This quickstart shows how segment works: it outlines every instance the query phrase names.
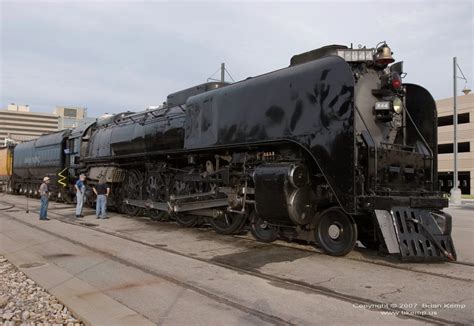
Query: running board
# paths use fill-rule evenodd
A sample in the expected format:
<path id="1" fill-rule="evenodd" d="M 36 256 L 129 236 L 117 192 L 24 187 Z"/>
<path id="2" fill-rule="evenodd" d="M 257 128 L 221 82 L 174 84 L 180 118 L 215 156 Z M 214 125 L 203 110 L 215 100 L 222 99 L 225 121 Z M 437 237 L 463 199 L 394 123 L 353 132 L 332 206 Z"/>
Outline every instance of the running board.
<path id="1" fill-rule="evenodd" d="M 228 206 L 228 202 L 227 198 L 221 198 L 221 199 L 187 202 L 182 203 L 160 202 L 156 202 L 149 200 L 143 200 L 125 199 L 123 202 L 126 204 L 133 206 L 150 209 L 154 209 L 162 211 L 179 213 L 180 212 L 187 212 L 191 211 L 209 209 L 209 208 L 226 207 Z"/>
<path id="2" fill-rule="evenodd" d="M 166 211 L 168 212 L 170 211 L 170 207 L 167 202 L 154 202 L 150 200 L 141 200 L 129 199 L 125 199 L 122 201 L 126 204 L 133 206 L 150 209 L 154 209 L 162 211 Z"/>
<path id="3" fill-rule="evenodd" d="M 218 199 L 201 201 L 197 201 L 185 203 L 181 203 L 175 204 L 173 206 L 173 211 L 176 212 L 183 212 L 197 210 L 212 208 L 227 206 L 229 205 L 227 198 L 222 198 L 224 199 Z"/>

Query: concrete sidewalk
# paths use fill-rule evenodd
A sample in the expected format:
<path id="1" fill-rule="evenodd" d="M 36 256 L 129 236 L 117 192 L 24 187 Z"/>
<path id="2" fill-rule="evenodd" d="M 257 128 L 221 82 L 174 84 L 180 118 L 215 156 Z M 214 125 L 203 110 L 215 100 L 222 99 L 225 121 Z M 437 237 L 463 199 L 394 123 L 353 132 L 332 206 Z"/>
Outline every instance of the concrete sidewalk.
<path id="1" fill-rule="evenodd" d="M 79 317 L 87 323 L 95 325 L 144 325 L 153 323 L 177 325 L 206 325 L 321 324 L 330 320 L 338 324 L 368 325 L 373 324 L 399 324 L 401 320 L 395 316 L 384 316 L 378 311 L 356 308 L 349 302 L 309 292 L 305 293 L 231 270 L 148 247 L 109 235 L 99 234 L 93 230 L 55 221 L 42 222 L 23 216 L 16 216 L 21 222 L 7 216 L 1 218 L 2 227 L 0 237 L 1 248 L 8 259 L 64 303 Z M 422 324 L 418 320 L 402 319 L 405 324 Z"/>
<path id="2" fill-rule="evenodd" d="M 296 244 L 262 244 L 243 236 L 236 237 L 219 235 L 207 228 L 182 228 L 173 223 L 159 223 L 143 218 L 133 218 L 113 213 L 110 220 L 96 220 L 92 211 L 88 209 L 85 219 L 74 220 L 74 207 L 52 203 L 51 216 L 64 216 L 66 222 L 82 223 L 91 227 L 87 228 L 57 221 L 39 222 L 36 214 L 25 214 L 21 207 L 21 197 L 12 197 L 11 201 L 19 204 L 7 213 L 30 225 L 30 231 L 23 231 L 27 236 L 25 246 L 29 245 L 32 238 L 43 232 L 54 232 L 60 247 L 53 246 L 53 241 L 23 249 L 38 254 L 50 263 L 67 269 L 67 272 L 97 288 L 106 295 L 155 323 L 170 323 L 178 320 L 186 324 L 191 317 L 186 311 L 192 311 L 195 319 L 204 323 L 219 320 L 226 324 L 242 322 L 242 308 L 253 309 L 282 320 L 305 324 L 323 323 L 328 319 L 343 322 L 372 325 L 371 320 L 384 324 L 401 321 L 393 316 L 380 316 L 380 312 L 354 308 L 349 302 L 305 291 L 297 290 L 289 286 L 208 264 L 191 257 L 246 268 L 262 274 L 304 282 L 316 287 L 326 288 L 331 292 L 378 301 L 386 304 L 415 303 L 421 304 L 462 302 L 473 308 L 473 280 L 472 267 L 455 264 L 404 264 L 388 263 L 382 258 L 365 256 L 364 251 L 355 251 L 345 258 L 332 257 L 320 254 L 306 246 L 307 250 L 295 249 Z M 466 324 L 474 319 L 471 309 L 437 309 L 438 317 Z M 180 294 L 173 305 L 163 297 L 174 298 L 180 293 L 195 293 L 194 297 L 184 296 L 189 305 L 184 305 Z M 264 323 L 269 321 L 250 314 L 252 321 L 245 319 L 244 324 Z M 135 239 L 138 243 L 115 237 L 113 235 Z M 165 284 L 177 290 L 169 291 L 162 290 Z M 200 315 L 210 311 L 216 319 Z M 454 211 L 457 223 L 462 216 Z M 107 263 L 94 259 L 90 257 L 99 257 Z M 96 253 L 95 248 L 99 250 L 107 254 Z M 75 249 L 63 249 L 75 245 Z M 237 307 L 226 303 L 238 303 Z M 82 275 L 82 264 L 85 270 Z M 141 243 L 157 247 L 145 246 Z"/>

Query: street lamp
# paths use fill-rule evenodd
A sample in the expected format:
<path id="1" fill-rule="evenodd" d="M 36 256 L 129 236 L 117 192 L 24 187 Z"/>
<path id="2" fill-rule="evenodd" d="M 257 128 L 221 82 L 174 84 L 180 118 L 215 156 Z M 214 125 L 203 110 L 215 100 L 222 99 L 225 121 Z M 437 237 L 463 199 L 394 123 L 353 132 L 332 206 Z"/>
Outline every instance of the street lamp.
<path id="1" fill-rule="evenodd" d="M 450 192 L 451 194 L 450 200 L 452 204 L 461 204 L 461 191 L 458 187 L 458 177 L 457 156 L 458 152 L 457 131 L 457 124 L 458 122 L 456 102 L 457 102 L 457 79 L 463 79 L 465 82 L 465 86 L 463 92 L 466 96 L 471 90 L 467 86 L 467 80 L 457 62 L 457 57 L 453 57 L 453 92 L 454 90 L 453 99 L 453 114 L 454 136 L 453 148 L 454 156 L 454 162 L 453 183 L 453 187 Z M 457 73 L 458 69 L 461 73 L 462 77 L 458 76 Z"/>

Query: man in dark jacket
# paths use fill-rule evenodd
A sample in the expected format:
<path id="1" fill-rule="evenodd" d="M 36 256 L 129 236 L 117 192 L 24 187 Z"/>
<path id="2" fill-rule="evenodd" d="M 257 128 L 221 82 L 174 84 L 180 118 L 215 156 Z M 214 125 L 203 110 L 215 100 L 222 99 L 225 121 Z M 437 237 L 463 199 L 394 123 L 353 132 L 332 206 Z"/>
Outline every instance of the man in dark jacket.
<path id="1" fill-rule="evenodd" d="M 95 186 L 93 188 L 94 193 L 97 195 L 96 206 L 96 213 L 97 219 L 107 219 L 106 213 L 107 203 L 107 199 L 110 193 L 110 188 L 106 182 L 106 178 L 102 176 L 99 180 L 99 183 Z"/>

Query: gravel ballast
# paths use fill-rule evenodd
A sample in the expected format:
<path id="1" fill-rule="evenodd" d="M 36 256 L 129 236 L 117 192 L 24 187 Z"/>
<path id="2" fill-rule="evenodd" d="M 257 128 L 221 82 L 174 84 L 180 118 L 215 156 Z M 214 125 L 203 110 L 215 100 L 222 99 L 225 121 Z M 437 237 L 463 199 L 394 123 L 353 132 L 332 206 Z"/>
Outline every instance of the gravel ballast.
<path id="1" fill-rule="evenodd" d="M 80 326 L 84 324 L 72 315 L 68 308 L 62 304 L 54 297 L 10 263 L 4 257 L 0 255 L 0 322 L 4 325 L 55 325 Z"/>

